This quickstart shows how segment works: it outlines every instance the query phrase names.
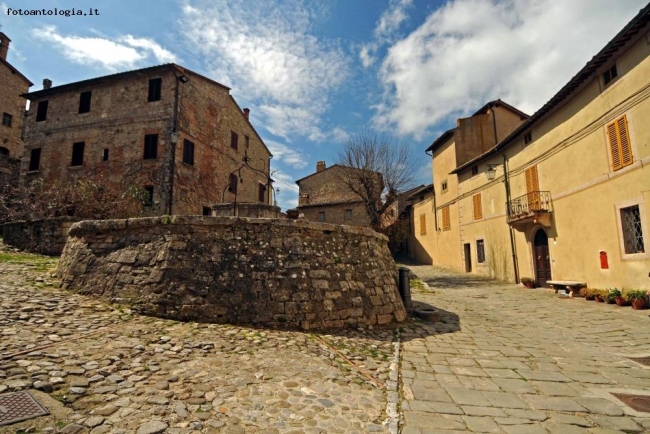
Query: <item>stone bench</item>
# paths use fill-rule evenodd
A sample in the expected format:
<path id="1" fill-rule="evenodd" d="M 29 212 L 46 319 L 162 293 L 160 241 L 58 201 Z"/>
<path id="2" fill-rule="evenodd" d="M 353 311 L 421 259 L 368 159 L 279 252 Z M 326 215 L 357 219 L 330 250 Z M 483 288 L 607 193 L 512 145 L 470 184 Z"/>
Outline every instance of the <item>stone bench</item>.
<path id="1" fill-rule="evenodd" d="M 570 297 L 574 297 L 579 295 L 579 290 L 586 286 L 586 282 L 570 281 L 547 281 L 546 283 L 550 285 L 553 290 L 554 288 L 556 295 L 560 289 L 565 290 L 570 293 Z"/>

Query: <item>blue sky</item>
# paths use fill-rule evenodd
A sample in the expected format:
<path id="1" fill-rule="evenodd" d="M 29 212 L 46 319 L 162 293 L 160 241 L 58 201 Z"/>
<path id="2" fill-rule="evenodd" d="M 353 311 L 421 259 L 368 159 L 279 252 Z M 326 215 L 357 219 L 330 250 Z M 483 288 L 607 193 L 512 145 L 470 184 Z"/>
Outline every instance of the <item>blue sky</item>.
<path id="1" fill-rule="evenodd" d="M 423 152 L 429 144 L 459 118 L 472 113 L 488 101 L 500 98 L 531 115 L 549 99 L 646 4 L 645 0 L 457 0 L 449 1 L 385 0 L 0 0 L 2 29 L 12 40 L 8 60 L 36 84 L 31 90 L 41 89 L 42 78 L 51 78 L 55 85 L 173 61 L 230 87 L 240 106 L 251 108 L 251 120 L 275 156 L 271 163 L 283 210 L 297 205 L 297 187 L 294 181 L 313 172 L 319 159 L 334 165 L 337 153 L 348 137 L 364 128 L 387 133 L 408 144 L 419 161 L 418 183 L 431 183 L 430 159 Z M 97 9 L 99 16 L 23 16 L 7 14 L 7 9 Z"/>

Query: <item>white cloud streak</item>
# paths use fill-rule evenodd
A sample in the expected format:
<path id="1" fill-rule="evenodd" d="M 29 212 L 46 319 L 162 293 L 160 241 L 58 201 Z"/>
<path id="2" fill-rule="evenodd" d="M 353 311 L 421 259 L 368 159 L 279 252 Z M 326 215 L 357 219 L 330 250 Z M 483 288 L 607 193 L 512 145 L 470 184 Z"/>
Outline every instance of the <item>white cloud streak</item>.
<path id="1" fill-rule="evenodd" d="M 472 112 L 489 100 L 500 98 L 528 113 L 534 112 L 556 92 L 632 18 L 638 9 L 645 5 L 645 0 L 631 0 L 615 3 L 603 0 L 503 0 L 499 1 L 471 0 L 455 0 L 431 14 L 421 26 L 404 39 L 394 44 L 383 61 L 380 76 L 385 90 L 383 102 L 376 106 L 375 124 L 382 128 L 395 129 L 398 134 L 423 137 L 433 125 Z"/>
<path id="2" fill-rule="evenodd" d="M 273 155 L 275 160 L 278 160 L 291 167 L 298 169 L 304 169 L 308 164 L 307 156 L 301 150 L 293 149 L 288 146 L 278 142 L 270 140 L 264 140 L 265 143 Z"/>
<path id="3" fill-rule="evenodd" d="M 61 51 L 63 55 L 73 62 L 78 64 L 99 67 L 111 71 L 115 71 L 127 68 L 131 69 L 146 62 L 150 62 L 152 58 L 161 63 L 175 62 L 177 57 L 150 38 L 137 38 L 131 35 L 120 36 L 114 40 L 102 37 L 65 36 L 60 34 L 55 26 L 48 25 L 32 30 L 32 34 L 37 38 L 51 43 Z"/>
<path id="4" fill-rule="evenodd" d="M 362 65 L 367 68 L 375 63 L 376 59 L 376 52 L 383 46 L 393 42 L 399 28 L 408 18 L 407 10 L 412 6 L 412 0 L 390 0 L 388 7 L 380 17 L 374 30 L 374 38 L 372 42 L 362 45 L 360 49 L 359 56 Z"/>
<path id="5" fill-rule="evenodd" d="M 329 108 L 329 94 L 341 84 L 349 72 L 347 58 L 337 45 L 316 38 L 311 31 L 311 24 L 317 11 L 309 8 L 313 5 L 303 0 L 256 2 L 242 2 L 238 0 L 185 0 L 181 25 L 196 54 L 202 56 L 205 68 L 219 81 L 231 86 L 235 95 L 241 93 L 258 102 L 262 121 L 272 134 L 286 139 L 297 136 L 306 137 L 313 141 L 324 140 L 328 135 L 322 131 L 321 117 Z"/>

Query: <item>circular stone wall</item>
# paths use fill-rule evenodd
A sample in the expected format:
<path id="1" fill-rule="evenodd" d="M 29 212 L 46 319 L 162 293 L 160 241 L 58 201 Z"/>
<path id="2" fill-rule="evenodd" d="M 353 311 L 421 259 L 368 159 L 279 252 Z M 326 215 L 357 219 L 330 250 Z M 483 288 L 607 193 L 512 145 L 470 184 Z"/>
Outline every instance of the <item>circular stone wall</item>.
<path id="1" fill-rule="evenodd" d="M 387 246 L 387 238 L 369 229 L 292 220 L 189 216 L 164 216 L 123 220 L 83 221 L 72 225 L 57 271 L 64 287 L 75 292 L 102 297 L 111 302 L 128 305 L 143 314 L 178 320 L 257 325 L 286 328 L 322 329 L 380 324 L 405 320 L 406 314 L 398 292 L 396 268 Z"/>

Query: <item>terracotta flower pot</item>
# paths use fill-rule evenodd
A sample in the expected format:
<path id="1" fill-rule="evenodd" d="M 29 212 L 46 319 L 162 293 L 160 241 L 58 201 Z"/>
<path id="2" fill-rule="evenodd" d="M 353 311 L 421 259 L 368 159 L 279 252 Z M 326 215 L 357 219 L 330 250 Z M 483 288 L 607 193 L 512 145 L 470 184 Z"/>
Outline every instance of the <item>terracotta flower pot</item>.
<path id="1" fill-rule="evenodd" d="M 599 295 L 595 295 L 595 301 L 598 302 L 604 302 L 604 301 L 603 297 Z"/>
<path id="2" fill-rule="evenodd" d="M 644 299 L 637 299 L 632 301 L 632 305 L 633 309 L 645 309 L 646 300 Z"/>
<path id="3" fill-rule="evenodd" d="M 630 304 L 622 297 L 617 297 L 616 296 L 615 301 L 618 307 L 619 306 L 627 306 Z"/>
<path id="4" fill-rule="evenodd" d="M 535 288 L 535 283 L 524 283 L 524 285 L 526 288 L 533 289 Z"/>
<path id="5" fill-rule="evenodd" d="M 590 301 L 594 301 L 595 299 L 595 295 L 591 294 L 587 294 L 589 295 L 585 295 L 585 300 Z"/>

